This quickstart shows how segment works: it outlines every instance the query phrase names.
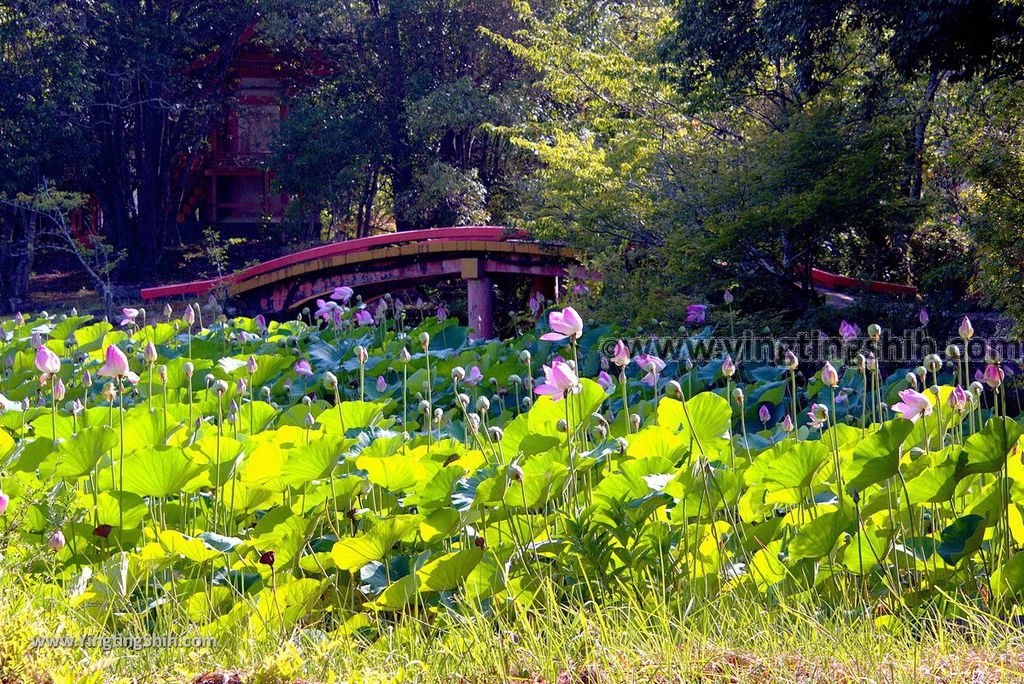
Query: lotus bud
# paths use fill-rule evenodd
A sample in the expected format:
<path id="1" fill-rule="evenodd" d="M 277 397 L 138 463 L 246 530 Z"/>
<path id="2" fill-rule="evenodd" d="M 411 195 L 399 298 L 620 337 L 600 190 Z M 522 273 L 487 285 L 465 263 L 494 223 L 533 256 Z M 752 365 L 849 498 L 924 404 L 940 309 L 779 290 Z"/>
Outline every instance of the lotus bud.
<path id="1" fill-rule="evenodd" d="M 64 534 L 59 529 L 50 535 L 48 539 L 48 547 L 53 551 L 57 552 L 64 548 L 66 542 Z"/>
<path id="2" fill-rule="evenodd" d="M 14 319 L 16 326 L 20 328 L 25 325 L 25 319 L 22 313 L 19 310 L 15 315 Z"/>
<path id="3" fill-rule="evenodd" d="M 195 311 L 191 305 L 187 305 L 185 311 L 183 312 L 182 319 L 186 324 L 187 326 L 191 327 L 195 323 L 196 319 Z"/>
<path id="4" fill-rule="evenodd" d="M 375 387 L 378 393 L 384 393 L 387 389 L 387 382 L 384 376 L 377 376 Z"/>
<path id="5" fill-rule="evenodd" d="M 187 362 L 182 366 L 183 374 L 187 379 L 192 379 L 194 372 L 194 364 L 191 362 Z"/>
<path id="6" fill-rule="evenodd" d="M 268 386 L 263 386 L 261 389 L 261 393 L 265 396 L 267 404 L 271 402 L 272 394 L 272 389 Z"/>
<path id="7" fill-rule="evenodd" d="M 854 504 L 859 504 L 860 500 L 860 495 L 858 489 L 853 489 L 851 492 L 851 498 Z"/>
<path id="8" fill-rule="evenodd" d="M 974 335 L 974 330 L 970 320 L 967 316 L 964 316 L 958 330 L 959 334 L 965 341 L 971 339 Z"/>
<path id="9" fill-rule="evenodd" d="M 734 297 L 731 290 L 726 290 L 723 295 L 723 299 L 726 304 L 731 305 L 734 300 Z"/>
<path id="10" fill-rule="evenodd" d="M 58 377 L 55 381 L 52 388 L 52 392 L 54 401 L 57 402 L 62 401 L 65 395 L 66 391 L 65 385 L 62 380 Z"/>
<path id="11" fill-rule="evenodd" d="M 738 387 L 733 390 L 732 395 L 733 400 L 738 404 L 741 405 L 744 403 L 744 394 L 741 388 Z"/>
<path id="12" fill-rule="evenodd" d="M 675 380 L 671 380 L 666 383 L 667 394 L 675 397 L 681 399 L 683 395 L 682 389 L 680 383 Z"/>
<path id="13" fill-rule="evenodd" d="M 983 376 L 984 382 L 993 389 L 998 389 L 1002 383 L 1005 376 L 1004 372 L 997 364 L 990 364 L 986 366 Z"/>
<path id="14" fill-rule="evenodd" d="M 170 303 L 166 303 L 163 310 L 163 313 L 166 320 L 170 320 L 173 315 L 173 309 Z"/>
<path id="15" fill-rule="evenodd" d="M 365 364 L 368 358 L 368 351 L 365 346 L 359 344 L 356 348 L 356 355 L 358 360 L 361 364 Z"/>
<path id="16" fill-rule="evenodd" d="M 408 364 L 412 358 L 410 353 L 407 348 L 403 346 L 403 347 L 399 355 L 400 361 L 404 364 Z"/>
<path id="17" fill-rule="evenodd" d="M 236 383 L 236 394 L 241 395 L 245 395 L 247 388 L 247 383 L 244 377 L 239 377 Z"/>
<path id="18" fill-rule="evenodd" d="M 641 417 L 637 414 L 633 413 L 630 417 L 631 424 L 634 431 L 639 430 L 641 425 Z"/>
<path id="19" fill-rule="evenodd" d="M 734 363 L 730 355 L 727 355 L 723 361 L 721 365 L 721 371 L 723 375 L 727 378 L 731 378 L 735 374 L 736 368 Z"/>
<path id="20" fill-rule="evenodd" d="M 155 363 L 158 358 L 158 353 L 156 348 L 152 341 L 147 341 L 146 345 L 145 345 L 143 354 L 144 358 L 147 362 L 151 364 Z"/>
<path id="21" fill-rule="evenodd" d="M 166 365 L 160 364 L 162 365 L 157 366 L 156 369 L 159 380 L 160 379 L 161 383 L 166 384 L 168 380 L 168 369 Z"/>
<path id="22" fill-rule="evenodd" d="M 332 372 L 328 371 L 324 375 L 324 385 L 327 389 L 332 391 L 336 389 L 338 385 L 338 379 Z"/>
<path id="23" fill-rule="evenodd" d="M 312 403 L 312 399 L 308 395 L 304 395 L 301 399 L 301 401 L 305 406 L 310 407 Z"/>
<path id="24" fill-rule="evenodd" d="M 794 426 L 791 415 L 787 414 L 784 418 L 782 422 L 782 427 L 785 432 L 790 433 L 794 430 Z"/>
<path id="25" fill-rule="evenodd" d="M 824 385 L 828 387 L 834 388 L 838 385 L 839 379 L 838 373 L 834 366 L 829 362 L 826 362 L 821 372 L 821 379 Z"/>
<path id="26" fill-rule="evenodd" d="M 476 408 L 479 413 L 486 415 L 490 408 L 490 400 L 484 396 L 480 396 L 476 402 Z"/>
<path id="27" fill-rule="evenodd" d="M 767 405 L 762 404 L 759 409 L 758 414 L 759 418 L 762 423 L 767 423 L 771 418 L 771 414 L 769 409 Z"/>
<path id="28" fill-rule="evenodd" d="M 877 342 L 880 338 L 882 331 L 881 326 L 877 324 L 870 324 L 867 329 L 867 333 L 870 340 Z"/>
<path id="29" fill-rule="evenodd" d="M 258 364 L 255 358 L 251 355 L 247 358 L 246 366 L 246 370 L 249 375 L 253 375 L 257 372 L 258 368 Z"/>
<path id="30" fill-rule="evenodd" d="M 117 396 L 117 390 L 114 384 L 109 382 L 104 385 L 102 392 L 102 395 L 105 400 L 109 402 L 113 402 Z"/>
<path id="31" fill-rule="evenodd" d="M 76 399 L 71 402 L 70 409 L 71 414 L 77 416 L 81 414 L 84 410 L 84 405 L 81 400 Z"/>
<path id="32" fill-rule="evenodd" d="M 466 372 L 464 368 L 460 366 L 457 366 L 452 369 L 451 373 L 451 377 L 453 381 L 458 382 L 466 378 Z"/>
<path id="33" fill-rule="evenodd" d="M 424 331 L 418 336 L 418 340 L 420 344 L 424 351 L 427 351 L 430 343 L 430 337 L 429 333 Z"/>

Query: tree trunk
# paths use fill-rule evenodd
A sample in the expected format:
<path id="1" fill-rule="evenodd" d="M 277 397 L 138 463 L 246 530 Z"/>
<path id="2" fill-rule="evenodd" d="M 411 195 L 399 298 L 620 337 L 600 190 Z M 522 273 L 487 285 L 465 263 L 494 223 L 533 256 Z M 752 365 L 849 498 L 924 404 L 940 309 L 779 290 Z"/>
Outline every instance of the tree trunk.
<path id="1" fill-rule="evenodd" d="M 384 18 L 382 36 L 385 49 L 381 52 L 385 59 L 382 89 L 384 100 L 384 115 L 388 138 L 393 204 L 396 229 L 400 231 L 414 230 L 420 227 L 412 214 L 414 199 L 414 170 L 405 106 L 406 90 L 404 64 L 401 42 L 402 38 L 399 18 L 395 3 L 391 3 Z M 379 16 L 379 6 L 374 3 Z"/>
<path id="2" fill-rule="evenodd" d="M 9 207 L 0 208 L 0 313 L 11 314 L 21 308 L 27 296 L 33 262 L 37 224 L 37 218 L 30 212 Z"/>

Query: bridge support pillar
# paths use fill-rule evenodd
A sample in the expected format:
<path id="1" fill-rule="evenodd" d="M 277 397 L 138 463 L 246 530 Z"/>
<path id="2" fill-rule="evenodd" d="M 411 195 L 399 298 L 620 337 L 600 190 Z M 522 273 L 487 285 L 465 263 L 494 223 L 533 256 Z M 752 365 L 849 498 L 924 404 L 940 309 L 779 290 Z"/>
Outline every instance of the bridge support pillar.
<path id="1" fill-rule="evenodd" d="M 469 336 L 473 339 L 489 339 L 494 337 L 494 301 L 492 280 L 483 273 L 478 259 L 463 259 L 462 266 L 462 276 L 467 282 L 467 292 L 468 325 L 472 330 Z"/>

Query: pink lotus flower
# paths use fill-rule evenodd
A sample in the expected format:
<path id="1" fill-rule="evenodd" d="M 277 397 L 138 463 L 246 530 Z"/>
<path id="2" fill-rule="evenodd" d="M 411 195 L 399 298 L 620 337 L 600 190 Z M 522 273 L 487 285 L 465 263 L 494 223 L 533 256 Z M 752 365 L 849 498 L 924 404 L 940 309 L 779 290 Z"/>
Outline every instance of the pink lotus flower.
<path id="1" fill-rule="evenodd" d="M 443 307 L 439 306 L 436 312 L 436 317 L 439 321 L 444 322 L 447 318 L 447 312 Z"/>
<path id="2" fill-rule="evenodd" d="M 144 356 L 145 360 L 151 364 L 156 362 L 158 359 L 158 353 L 156 348 L 151 340 L 146 343 L 144 350 Z"/>
<path id="3" fill-rule="evenodd" d="M 636 364 L 642 370 L 646 371 L 646 375 L 642 377 L 642 382 L 650 387 L 654 387 L 661 372 L 665 369 L 666 365 L 664 361 L 655 356 L 647 354 L 641 354 L 636 357 Z"/>
<path id="4" fill-rule="evenodd" d="M 384 376 L 378 376 L 376 380 L 376 388 L 379 393 L 383 393 L 387 388 L 387 383 Z"/>
<path id="5" fill-rule="evenodd" d="M 373 324 L 373 317 L 370 312 L 364 309 L 361 309 L 355 313 L 355 319 L 358 325 L 364 326 L 368 326 Z"/>
<path id="6" fill-rule="evenodd" d="M 698 304 L 692 304 L 687 306 L 686 323 L 695 324 L 703 324 L 706 320 L 707 305 Z"/>
<path id="7" fill-rule="evenodd" d="M 612 360 L 613 363 L 621 368 L 623 368 L 629 364 L 630 360 L 630 353 L 628 348 L 621 339 L 616 342 L 613 353 Z"/>
<path id="8" fill-rule="evenodd" d="M 6 494 L 0 491 L 0 515 L 3 515 L 6 511 L 9 505 L 10 497 Z"/>
<path id="9" fill-rule="evenodd" d="M 294 371 L 299 375 L 307 378 L 313 375 L 312 367 L 308 361 L 303 359 L 297 362 L 294 367 Z"/>
<path id="10" fill-rule="evenodd" d="M 35 366 L 40 373 L 47 375 L 52 375 L 58 373 L 61 367 L 61 362 L 56 353 L 44 346 L 38 346 L 35 358 Z"/>
<path id="11" fill-rule="evenodd" d="M 784 431 L 788 433 L 793 431 L 794 427 L 792 419 L 790 415 L 787 413 L 782 422 L 782 427 Z"/>
<path id="12" fill-rule="evenodd" d="M 98 375 L 102 377 L 115 378 L 122 378 L 126 379 L 133 384 L 139 381 L 139 376 L 130 370 L 127 357 L 116 345 L 107 345 L 105 352 L 105 364 L 98 370 Z"/>
<path id="13" fill-rule="evenodd" d="M 725 377 L 730 378 L 735 374 L 736 370 L 735 364 L 731 358 L 731 356 L 727 354 L 721 365 L 721 372 Z"/>
<path id="14" fill-rule="evenodd" d="M 958 412 L 962 412 L 965 408 L 967 404 L 968 398 L 967 392 L 959 385 L 957 385 L 949 396 L 947 402 L 950 408 Z"/>
<path id="15" fill-rule="evenodd" d="M 252 375 L 256 373 L 258 369 L 258 364 L 255 358 L 251 354 L 247 360 L 246 365 L 246 369 L 248 374 Z"/>
<path id="16" fill-rule="evenodd" d="M 352 288 L 345 286 L 341 286 L 334 289 L 329 299 L 342 302 L 342 304 L 348 304 L 354 294 L 354 290 Z"/>
<path id="17" fill-rule="evenodd" d="M 771 414 L 769 409 L 767 405 L 762 404 L 759 409 L 758 415 L 761 422 L 765 424 L 771 419 Z"/>
<path id="18" fill-rule="evenodd" d="M 614 385 L 614 379 L 605 371 L 603 370 L 599 372 L 597 379 L 598 384 L 604 389 L 606 390 Z"/>
<path id="19" fill-rule="evenodd" d="M 809 416 L 811 426 L 816 429 L 822 429 L 828 423 L 829 413 L 827 406 L 821 404 L 813 403 L 807 415 Z"/>
<path id="20" fill-rule="evenodd" d="M 59 377 L 55 380 L 52 391 L 53 393 L 53 398 L 55 402 L 59 402 L 63 400 L 65 396 L 66 392 L 66 387 L 62 381 Z"/>
<path id="21" fill-rule="evenodd" d="M 577 339 L 582 336 L 584 323 L 581 317 L 573 307 L 567 307 L 560 311 L 550 311 L 548 318 L 549 324 L 553 331 L 542 335 L 539 339 L 547 341 L 558 341 L 570 338 Z"/>
<path id="22" fill-rule="evenodd" d="M 317 304 L 318 307 L 314 314 L 314 318 L 330 321 L 335 312 L 339 309 L 339 305 L 333 301 L 318 299 Z"/>
<path id="23" fill-rule="evenodd" d="M 468 372 L 464 380 L 464 384 L 471 386 L 475 386 L 484 379 L 482 373 L 478 366 L 472 366 Z"/>
<path id="24" fill-rule="evenodd" d="M 1005 375 L 1004 371 L 996 364 L 988 364 L 985 369 L 983 375 L 984 382 L 992 389 L 996 389 L 1001 385 Z"/>
<path id="25" fill-rule="evenodd" d="M 894 412 L 900 413 L 903 418 L 915 422 L 922 416 L 927 416 L 931 415 L 933 408 L 931 401 L 924 395 L 917 391 L 909 388 L 899 392 L 899 396 L 902 401 L 892 405 L 891 408 Z"/>
<path id="26" fill-rule="evenodd" d="M 555 361 L 551 366 L 544 365 L 543 370 L 545 377 L 545 382 L 534 389 L 536 394 L 549 396 L 556 402 L 571 392 L 577 394 L 580 390 L 580 384 L 577 375 L 567 363 Z"/>
<path id="27" fill-rule="evenodd" d="M 267 323 L 266 319 L 263 314 L 256 315 L 255 322 L 257 330 L 261 333 L 267 331 Z"/>
<path id="28" fill-rule="evenodd" d="M 123 317 L 119 324 L 123 327 L 133 324 L 140 313 L 138 309 L 126 307 L 122 309 L 122 313 Z"/>
<path id="29" fill-rule="evenodd" d="M 861 334 L 858 326 L 849 323 L 844 319 L 841 323 L 839 329 L 840 336 L 846 341 L 856 338 Z"/>

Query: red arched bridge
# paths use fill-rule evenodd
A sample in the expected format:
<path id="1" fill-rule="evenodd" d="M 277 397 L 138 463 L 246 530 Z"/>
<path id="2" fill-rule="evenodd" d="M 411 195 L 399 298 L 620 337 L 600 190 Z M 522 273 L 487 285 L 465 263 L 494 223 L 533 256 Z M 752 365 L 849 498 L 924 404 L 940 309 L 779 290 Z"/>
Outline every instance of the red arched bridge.
<path id="1" fill-rule="evenodd" d="M 219 288 L 240 304 L 243 310 L 281 316 L 291 314 L 318 298 L 325 298 L 338 286 L 346 285 L 355 289 L 365 299 L 390 291 L 453 280 L 466 281 L 469 324 L 480 338 L 493 337 L 494 313 L 493 278 L 505 276 L 527 277 L 532 279 L 534 290 L 553 300 L 557 297 L 559 277 L 583 274 L 577 252 L 564 246 L 531 241 L 526 233 L 505 228 L 485 226 L 428 229 L 361 238 L 316 247 L 271 260 L 221 278 L 142 289 L 142 300 L 151 300 L 202 295 Z"/>

